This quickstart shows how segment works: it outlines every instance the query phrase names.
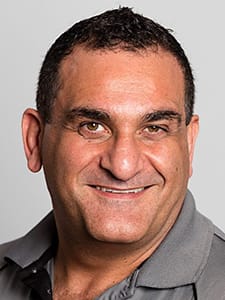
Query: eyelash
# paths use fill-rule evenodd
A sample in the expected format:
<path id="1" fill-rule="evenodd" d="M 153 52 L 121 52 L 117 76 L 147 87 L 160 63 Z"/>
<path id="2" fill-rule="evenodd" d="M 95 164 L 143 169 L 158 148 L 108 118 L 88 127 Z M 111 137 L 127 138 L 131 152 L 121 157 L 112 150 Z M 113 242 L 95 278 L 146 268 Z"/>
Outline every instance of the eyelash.
<path id="1" fill-rule="evenodd" d="M 146 129 L 149 129 L 150 128 L 154 130 L 155 130 L 156 134 L 157 132 L 162 130 L 164 132 L 168 132 L 169 130 L 167 126 L 163 125 L 153 125 L 155 124 L 146 126 L 145 130 Z"/>
<path id="2" fill-rule="evenodd" d="M 111 137 L 113 134 L 113 130 L 105 124 L 98 121 L 92 120 L 76 120 L 76 121 L 73 125 L 69 125 L 69 124 L 65 126 L 66 128 L 71 129 L 76 132 L 85 139 L 93 140 L 100 141 L 104 141 Z M 147 141 L 155 141 L 160 140 L 165 137 L 169 135 L 173 135 L 174 131 L 173 126 L 172 127 L 166 122 L 162 123 L 157 123 L 159 124 L 149 123 L 143 124 L 142 128 L 140 128 L 137 132 L 140 138 L 142 138 L 141 137 Z"/>
<path id="3" fill-rule="evenodd" d="M 79 128 L 82 128 L 86 126 L 87 127 L 90 125 L 96 125 L 98 128 L 99 125 L 103 127 L 100 123 L 92 121 L 93 122 L 84 122 L 79 125 Z M 87 129 L 91 131 L 93 130 L 89 129 Z"/>
<path id="4" fill-rule="evenodd" d="M 79 134 L 85 138 L 101 138 L 99 139 L 108 137 L 109 131 L 105 126 L 98 122 L 92 121 L 87 121 L 80 123 L 78 126 L 78 130 L 77 130 Z M 93 128 L 93 130 L 87 127 L 90 126 L 91 126 L 94 125 Z M 100 130 L 99 129 L 98 131 L 99 127 L 101 127 Z M 95 126 L 96 128 L 96 129 L 94 128 Z"/>
<path id="5" fill-rule="evenodd" d="M 168 128 L 164 126 L 160 125 L 149 125 L 145 127 L 144 130 L 147 129 L 151 128 L 152 129 L 157 131 L 160 130 L 167 132 L 168 132 Z M 97 126 L 102 126 L 103 128 L 105 127 L 101 124 L 97 122 L 93 121 L 90 121 L 86 122 L 81 122 L 83 123 L 79 124 L 79 128 L 82 128 L 86 126 L 88 127 L 88 125 L 93 125 L 93 124 Z M 91 131 L 93 130 L 89 129 L 87 129 Z"/>
<path id="6" fill-rule="evenodd" d="M 92 121 L 86 121 L 79 124 L 78 132 L 83 136 L 85 136 L 85 133 L 87 133 L 88 135 L 97 136 L 99 133 L 101 136 L 101 132 L 104 136 L 104 132 L 108 134 L 109 130 L 107 130 L 105 126 L 98 122 Z M 167 126 L 165 125 L 157 125 L 153 124 L 145 127 L 143 127 L 145 128 L 141 131 L 148 135 L 154 136 L 160 136 L 164 134 L 168 133 L 169 130 Z M 87 127 L 89 126 L 93 126 L 93 130 L 90 128 Z M 100 125 L 101 128 L 102 126 L 102 129 L 98 130 Z M 82 130 L 87 130 L 85 131 L 87 132 L 82 132 Z"/>

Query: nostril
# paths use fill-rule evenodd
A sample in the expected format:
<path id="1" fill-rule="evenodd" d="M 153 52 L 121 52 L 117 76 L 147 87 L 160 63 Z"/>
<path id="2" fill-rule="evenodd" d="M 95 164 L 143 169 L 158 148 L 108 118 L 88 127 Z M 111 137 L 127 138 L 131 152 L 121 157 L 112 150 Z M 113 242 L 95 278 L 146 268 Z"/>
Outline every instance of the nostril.
<path id="1" fill-rule="evenodd" d="M 110 179 L 110 183 L 112 181 L 116 184 L 122 184 L 120 183 L 125 182 L 127 181 L 125 178 L 125 180 L 118 177 L 117 176 L 117 175 L 113 173 L 113 172 L 108 169 L 105 169 L 103 166 L 102 170 L 103 169 L 105 173 L 105 176 L 109 181 Z"/>
<path id="2" fill-rule="evenodd" d="M 128 165 L 120 163 L 115 161 L 115 163 L 104 164 L 100 164 L 101 169 L 104 170 L 106 176 L 111 180 L 117 181 L 120 182 L 125 182 L 136 176 L 140 171 L 140 168 L 136 165 Z"/>

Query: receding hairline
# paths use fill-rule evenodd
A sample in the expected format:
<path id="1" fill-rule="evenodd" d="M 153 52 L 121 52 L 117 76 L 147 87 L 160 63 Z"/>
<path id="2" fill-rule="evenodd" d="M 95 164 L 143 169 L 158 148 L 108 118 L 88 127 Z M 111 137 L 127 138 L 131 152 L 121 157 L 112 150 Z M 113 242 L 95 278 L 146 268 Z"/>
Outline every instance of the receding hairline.
<path id="1" fill-rule="evenodd" d="M 182 47 L 179 42 L 172 34 L 172 30 L 164 27 L 156 22 L 149 18 L 134 12 L 128 7 L 118 7 L 120 8 L 107 11 L 95 16 L 80 21 L 76 23 L 58 37 L 48 50 L 40 70 L 36 96 L 36 106 L 42 117 L 45 122 L 49 122 L 51 118 L 51 108 L 55 100 L 60 87 L 59 80 L 59 68 L 71 53 L 75 47 L 85 46 L 86 49 L 93 50 L 99 49 L 113 51 L 117 49 L 133 52 L 142 52 L 146 49 L 156 50 L 159 46 L 166 50 L 176 58 L 183 72 L 185 81 L 185 108 L 188 125 L 193 114 L 195 95 L 195 90 L 194 79 L 191 66 L 187 57 Z"/>
<path id="2" fill-rule="evenodd" d="M 159 45 L 156 45 L 144 48 L 132 50 L 133 51 L 118 46 L 111 49 L 107 48 L 101 48 L 93 49 L 89 47 L 88 46 L 87 48 L 85 44 L 81 44 L 79 45 L 75 45 L 69 54 L 62 59 L 59 65 L 58 70 L 58 88 L 56 92 L 56 98 L 57 100 L 57 95 L 60 89 L 63 86 L 62 69 L 65 65 L 66 62 L 70 63 L 73 56 L 78 56 L 79 52 L 93 53 L 94 54 L 96 53 L 102 55 L 112 52 L 116 54 L 118 54 L 122 52 L 126 53 L 130 53 L 139 56 L 139 55 L 145 58 L 149 55 L 156 54 L 154 55 L 159 55 L 166 54 L 173 58 L 180 70 L 181 71 L 184 88 L 184 98 L 185 96 L 185 87 L 186 89 L 185 80 L 185 71 L 181 64 L 175 55 L 170 51 L 166 49 Z"/>

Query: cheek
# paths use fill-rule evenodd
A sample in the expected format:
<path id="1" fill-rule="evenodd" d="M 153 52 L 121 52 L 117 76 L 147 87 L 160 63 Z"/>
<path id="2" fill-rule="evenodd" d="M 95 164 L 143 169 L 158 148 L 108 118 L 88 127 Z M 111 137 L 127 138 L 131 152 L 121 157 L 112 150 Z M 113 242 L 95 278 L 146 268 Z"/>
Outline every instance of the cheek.
<path id="1" fill-rule="evenodd" d="M 189 160 L 187 142 L 183 139 L 179 139 L 175 138 L 169 140 L 169 139 L 161 141 L 158 143 L 153 145 L 148 153 L 151 163 L 158 172 L 163 176 L 165 180 L 169 180 L 173 181 L 180 177 L 181 180 L 188 175 L 189 171 Z"/>
<path id="2" fill-rule="evenodd" d="M 84 172 L 86 175 L 86 170 L 92 170 L 97 165 L 99 154 L 99 149 L 88 144 L 84 145 L 80 140 L 75 138 L 69 134 L 68 136 L 58 137 L 54 139 L 54 143 L 49 144 L 48 149 L 43 156 L 43 164 L 45 172 L 47 182 L 49 187 L 52 191 L 52 193 L 63 194 L 64 197 L 71 197 L 71 193 L 73 195 L 76 186 L 76 192 L 84 181 L 83 177 Z"/>
<path id="3" fill-rule="evenodd" d="M 85 156 L 83 155 L 84 149 L 83 145 L 80 145 L 78 141 L 69 135 L 57 135 L 47 138 L 46 139 L 47 143 L 44 143 L 45 147 L 43 147 L 43 164 L 47 166 L 51 167 L 56 170 L 63 172 L 63 170 L 68 170 L 72 169 L 76 172 L 77 168 L 89 157 L 85 151 Z"/>

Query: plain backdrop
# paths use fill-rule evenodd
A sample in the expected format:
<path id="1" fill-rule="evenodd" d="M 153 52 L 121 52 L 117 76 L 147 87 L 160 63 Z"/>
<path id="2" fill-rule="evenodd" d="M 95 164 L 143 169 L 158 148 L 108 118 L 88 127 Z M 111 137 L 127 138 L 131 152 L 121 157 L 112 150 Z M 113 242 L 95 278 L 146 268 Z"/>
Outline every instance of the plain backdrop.
<path id="1" fill-rule="evenodd" d="M 0 242 L 4 242 L 24 234 L 46 214 L 51 208 L 51 202 L 44 181 L 43 173 L 33 174 L 27 170 L 21 138 L 21 117 L 25 107 L 35 107 L 35 93 L 38 73 L 46 51 L 59 34 L 63 32 L 76 21 L 102 12 L 107 9 L 116 8 L 120 5 L 134 7 L 135 11 L 144 14 L 168 28 L 173 28 L 175 36 L 182 44 L 191 62 L 196 80 L 196 113 L 200 114 L 201 128 L 194 160 L 194 174 L 190 182 L 190 188 L 195 196 L 198 209 L 212 220 L 225 231 L 225 169 L 225 162 L 224 158 L 225 148 L 224 123 L 225 99 L 224 95 L 225 91 L 225 39 L 224 32 L 225 24 L 223 0 L 210 1 L 192 0 L 187 1 L 175 0 L 168 1 L 164 0 L 108 1 L 98 0 L 94 1 L 58 0 L 23 0 L 17 1 L 7 0 L 1 0 L 0 11 L 0 84 L 1 113 L 0 122 L 0 138 L 1 144 L 0 151 L 0 171 L 1 187 L 0 210 Z"/>

